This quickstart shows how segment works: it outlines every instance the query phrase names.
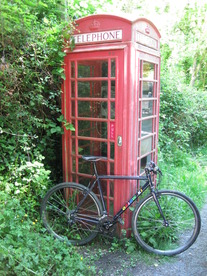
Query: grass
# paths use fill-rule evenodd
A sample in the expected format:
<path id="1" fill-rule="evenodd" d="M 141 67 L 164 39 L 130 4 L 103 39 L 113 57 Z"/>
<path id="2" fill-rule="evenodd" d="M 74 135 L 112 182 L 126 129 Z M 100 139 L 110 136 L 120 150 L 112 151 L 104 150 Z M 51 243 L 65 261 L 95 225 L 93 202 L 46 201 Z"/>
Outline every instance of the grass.
<path id="1" fill-rule="evenodd" d="M 163 174 L 161 185 L 160 184 L 159 189 L 165 188 L 171 190 L 176 190 L 182 192 L 192 199 L 195 203 L 199 209 L 201 209 L 206 199 L 207 187 L 207 148 L 204 148 L 202 152 L 201 149 L 198 150 L 192 155 L 185 153 L 181 153 L 175 156 L 177 162 L 165 162 L 161 157 L 160 160 L 159 165 L 162 170 Z"/>

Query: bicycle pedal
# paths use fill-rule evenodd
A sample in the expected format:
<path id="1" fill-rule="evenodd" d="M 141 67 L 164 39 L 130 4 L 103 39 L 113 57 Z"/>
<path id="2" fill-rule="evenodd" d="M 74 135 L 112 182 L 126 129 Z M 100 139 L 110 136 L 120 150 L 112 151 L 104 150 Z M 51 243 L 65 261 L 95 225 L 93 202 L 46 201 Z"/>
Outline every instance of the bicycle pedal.
<path id="1" fill-rule="evenodd" d="M 124 220 L 122 218 L 118 218 L 118 222 L 122 225 L 124 225 Z"/>

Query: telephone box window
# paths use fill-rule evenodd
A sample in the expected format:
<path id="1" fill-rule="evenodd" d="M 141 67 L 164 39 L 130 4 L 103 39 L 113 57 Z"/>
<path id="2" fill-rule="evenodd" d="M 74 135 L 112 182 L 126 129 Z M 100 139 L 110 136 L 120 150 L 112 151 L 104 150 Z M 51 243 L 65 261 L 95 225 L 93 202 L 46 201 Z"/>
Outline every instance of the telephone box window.
<path id="1" fill-rule="evenodd" d="M 71 116 L 74 117 L 75 117 L 75 101 L 71 101 Z"/>
<path id="2" fill-rule="evenodd" d="M 152 148 L 152 137 L 148 137 L 148 138 L 141 140 L 141 156 L 145 155 L 146 153 L 151 152 Z"/>
<path id="3" fill-rule="evenodd" d="M 147 81 L 143 81 L 142 97 L 149 98 L 153 97 L 153 89 L 154 91 L 153 86 L 154 85 L 153 82 Z"/>
<path id="4" fill-rule="evenodd" d="M 111 98 L 115 98 L 115 89 L 116 91 L 115 86 L 115 82 L 113 79 L 111 82 Z"/>
<path id="5" fill-rule="evenodd" d="M 114 143 L 110 143 L 110 159 L 112 159 L 113 161 L 114 157 Z"/>
<path id="6" fill-rule="evenodd" d="M 115 119 L 115 102 L 111 102 L 111 119 Z"/>
<path id="7" fill-rule="evenodd" d="M 115 69 L 116 64 L 115 60 L 111 60 L 111 77 L 115 77 L 115 73 L 116 67 Z"/>
<path id="8" fill-rule="evenodd" d="M 142 135 L 144 136 L 149 134 L 153 132 L 152 127 L 153 123 L 153 119 L 149 119 L 147 120 L 143 120 L 142 123 Z"/>
<path id="9" fill-rule="evenodd" d="M 107 118 L 107 102 L 92 101 L 79 101 L 78 104 L 78 116 L 81 117 L 102 118 Z"/>
<path id="10" fill-rule="evenodd" d="M 142 103 L 142 117 L 148 117 L 152 115 L 153 115 L 153 102 L 152 100 L 148 101 L 147 100 L 143 100 Z"/>
<path id="11" fill-rule="evenodd" d="M 78 78 L 82 78 L 97 77 L 108 77 L 108 61 L 102 60 L 89 60 L 87 61 L 79 61 L 78 64 Z"/>
<path id="12" fill-rule="evenodd" d="M 154 80 L 154 69 L 155 65 L 151 63 L 147 62 L 143 62 L 143 78 L 152 80 L 153 78 Z"/>
<path id="13" fill-rule="evenodd" d="M 71 62 L 71 78 L 75 78 L 75 62 Z"/>
<path id="14" fill-rule="evenodd" d="M 144 170 L 147 165 L 151 160 L 152 159 L 151 154 L 150 154 L 142 158 L 141 159 L 141 172 L 144 172 Z"/>
<path id="15" fill-rule="evenodd" d="M 108 90 L 108 82 L 106 81 L 88 81 L 90 82 L 84 81 L 79 81 L 78 84 L 78 97 L 83 97 L 100 98 L 107 98 Z"/>
<path id="16" fill-rule="evenodd" d="M 73 97 L 74 99 L 75 95 L 75 81 L 71 81 L 71 97 Z"/>
<path id="17" fill-rule="evenodd" d="M 78 123 L 78 136 L 92 137 L 103 138 L 107 138 L 107 123 L 105 122 L 87 121 L 84 120 L 84 121 L 79 120 Z"/>

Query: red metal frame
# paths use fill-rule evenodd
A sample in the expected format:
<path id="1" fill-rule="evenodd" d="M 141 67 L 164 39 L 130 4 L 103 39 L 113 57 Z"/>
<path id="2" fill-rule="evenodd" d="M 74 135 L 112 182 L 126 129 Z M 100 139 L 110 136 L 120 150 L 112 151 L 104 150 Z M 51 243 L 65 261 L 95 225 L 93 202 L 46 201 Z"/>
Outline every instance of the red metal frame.
<path id="1" fill-rule="evenodd" d="M 149 159 L 157 161 L 157 151 L 159 115 L 160 60 L 159 45 L 160 35 L 157 29 L 149 20 L 141 18 L 133 22 L 120 17 L 108 15 L 94 15 L 77 20 L 77 31 L 74 35 L 76 45 L 74 50 L 66 49 L 65 66 L 66 80 L 64 81 L 62 99 L 62 111 L 65 118 L 75 126 L 76 131 L 74 132 L 64 130 L 63 141 L 63 157 L 64 179 L 67 181 L 80 182 L 91 177 L 92 171 L 88 164 L 83 163 L 80 158 L 82 154 L 106 155 L 109 159 L 97 168 L 105 174 L 134 175 L 142 173 L 142 168 Z M 108 211 L 117 212 L 126 200 L 135 192 L 138 184 L 133 181 L 116 180 L 113 184 L 108 180 L 103 185 Z M 126 211 L 125 228 L 130 228 L 130 214 Z M 113 113 L 115 107 L 115 115 Z"/>

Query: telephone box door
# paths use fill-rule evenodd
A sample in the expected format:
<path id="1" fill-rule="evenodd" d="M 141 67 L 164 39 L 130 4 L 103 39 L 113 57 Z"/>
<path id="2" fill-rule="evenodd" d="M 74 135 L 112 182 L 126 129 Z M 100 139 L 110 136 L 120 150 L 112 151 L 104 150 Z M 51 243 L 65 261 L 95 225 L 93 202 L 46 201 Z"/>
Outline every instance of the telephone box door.
<path id="1" fill-rule="evenodd" d="M 82 160 L 81 155 L 90 155 L 103 156 L 107 157 L 107 161 L 97 163 L 100 174 L 121 174 L 120 170 L 117 172 L 121 158 L 121 150 L 117 143 L 118 136 L 122 137 L 122 109 L 123 67 L 124 69 L 123 58 L 124 54 L 123 50 L 114 50 L 112 51 L 102 51 L 83 53 L 70 53 L 65 60 L 66 76 L 65 89 L 70 92 L 64 94 L 63 107 L 65 118 L 75 126 L 75 132 L 65 131 L 65 137 L 63 146 L 65 151 L 64 153 L 65 171 L 65 180 L 85 184 L 93 173 L 91 164 Z M 107 205 L 108 211 L 113 212 L 114 185 L 111 181 L 107 180 L 102 184 Z"/>

